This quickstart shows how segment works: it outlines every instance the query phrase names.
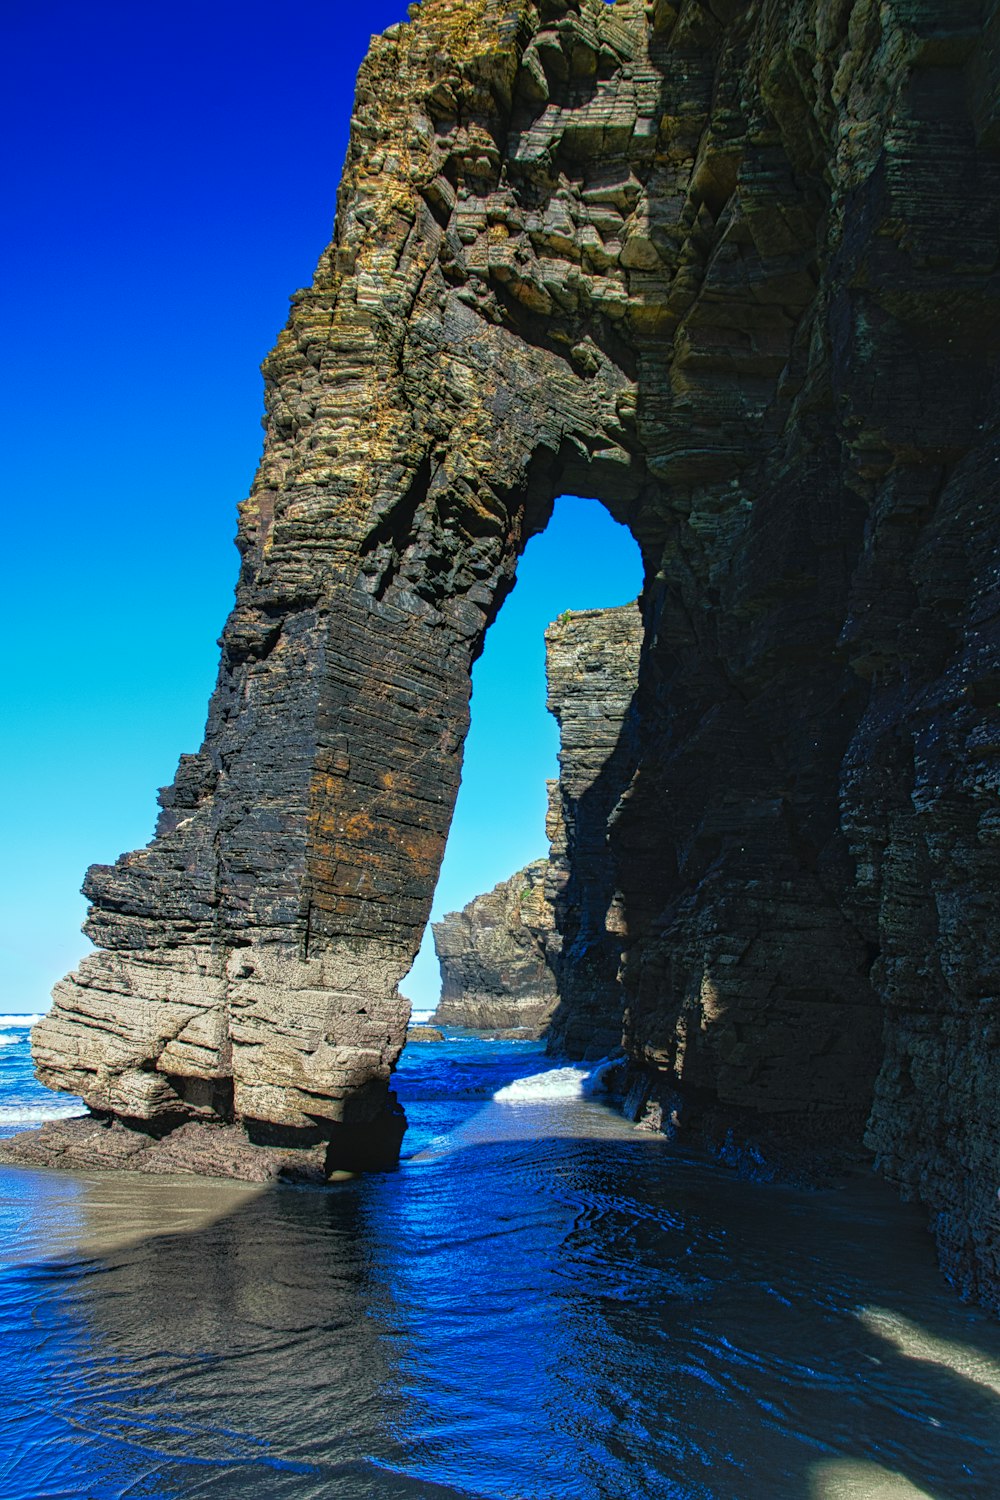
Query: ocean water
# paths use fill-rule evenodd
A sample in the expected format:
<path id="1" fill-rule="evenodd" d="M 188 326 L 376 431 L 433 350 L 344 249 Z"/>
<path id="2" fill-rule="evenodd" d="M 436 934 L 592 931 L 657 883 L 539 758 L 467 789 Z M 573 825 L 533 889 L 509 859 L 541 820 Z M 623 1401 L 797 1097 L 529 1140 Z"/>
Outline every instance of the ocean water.
<path id="1" fill-rule="evenodd" d="M 28 1045 L 29 1027 L 39 1017 L 31 1015 L 0 1014 L 0 1138 L 42 1123 L 47 1119 L 67 1117 L 84 1112 L 81 1101 L 55 1094 L 41 1087 L 34 1078 Z"/>
<path id="2" fill-rule="evenodd" d="M 0 1415 L 0 1500 L 139 1500 L 217 1496 L 235 1500 L 671 1500 L 957 1500 L 1000 1496 L 1000 1326 L 984 1313 L 960 1304 L 939 1277 L 921 1217 L 867 1176 L 840 1190 L 813 1193 L 743 1182 L 724 1169 L 635 1130 L 611 1111 L 584 1068 L 556 1066 L 533 1044 L 458 1039 L 408 1047 L 397 1080 L 411 1122 L 399 1171 L 317 1189 L 0 1168 L 0 1331 L 5 1393 Z M 65 1105 L 30 1080 L 24 1027 L 0 1024 L 0 1129 Z"/>

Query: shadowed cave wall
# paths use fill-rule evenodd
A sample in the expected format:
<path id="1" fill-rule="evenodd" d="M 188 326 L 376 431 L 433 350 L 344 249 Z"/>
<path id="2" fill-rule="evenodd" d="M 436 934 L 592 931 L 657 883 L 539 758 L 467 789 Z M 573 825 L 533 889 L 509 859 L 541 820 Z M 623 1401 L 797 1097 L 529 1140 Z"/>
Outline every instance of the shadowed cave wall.
<path id="1" fill-rule="evenodd" d="M 998 803 L 997 504 L 998 13 L 995 4 L 914 0 L 617 0 L 425 0 L 410 23 L 375 39 L 361 73 L 333 240 L 265 367 L 267 415 L 263 464 L 240 516 L 241 573 L 202 749 L 183 759 L 150 845 L 86 876 L 95 953 L 61 984 L 33 1042 L 40 1077 L 104 1112 L 157 1129 L 236 1116 L 252 1135 L 337 1141 L 378 1131 L 407 1018 L 397 993 L 425 924 L 460 774 L 472 665 L 527 542 L 563 491 L 598 497 L 638 540 L 646 569 L 634 774 L 613 819 L 627 1047 L 634 1065 L 701 1115 L 744 1136 L 867 1139 L 883 1172 L 929 1207 L 945 1266 L 962 1290 L 1000 1301 L 996 897 Z"/>

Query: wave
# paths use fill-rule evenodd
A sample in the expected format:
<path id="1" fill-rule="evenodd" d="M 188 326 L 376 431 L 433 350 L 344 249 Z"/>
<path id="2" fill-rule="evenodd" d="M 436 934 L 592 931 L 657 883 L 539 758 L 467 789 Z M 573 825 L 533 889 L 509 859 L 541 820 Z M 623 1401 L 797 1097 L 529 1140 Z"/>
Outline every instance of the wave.
<path id="1" fill-rule="evenodd" d="M 5 1032 L 0 1034 L 0 1047 L 15 1045 L 21 1042 L 22 1038 L 11 1033 Z"/>
<path id="2" fill-rule="evenodd" d="M 0 1027 L 6 1028 L 25 1029 L 29 1028 L 42 1019 L 43 1013 L 25 1014 L 7 1013 L 9 1014 L 0 1014 Z"/>
<path id="3" fill-rule="evenodd" d="M 588 1095 L 605 1092 L 616 1093 L 620 1086 L 624 1070 L 624 1059 L 620 1052 L 617 1056 L 605 1057 L 593 1065 L 586 1089 Z"/>
<path id="4" fill-rule="evenodd" d="M 549 1070 L 522 1078 L 497 1090 L 493 1097 L 496 1102 L 517 1103 L 527 1103 L 553 1099 L 578 1099 L 584 1097 L 584 1085 L 589 1073 L 578 1067 L 566 1066 Z"/>
<path id="5" fill-rule="evenodd" d="M 582 1065 L 570 1065 L 552 1069 L 524 1077 L 499 1089 L 493 1096 L 494 1102 L 509 1103 L 531 1103 L 559 1099 L 581 1099 L 602 1091 L 605 1087 L 604 1075 L 614 1064 L 612 1059 L 603 1059 L 589 1068 Z"/>
<path id="6" fill-rule="evenodd" d="M 80 1116 L 86 1113 L 86 1108 L 80 1103 L 62 1103 L 58 1104 L 28 1104 L 4 1106 L 0 1107 L 0 1126 L 40 1124 L 49 1120 L 70 1118 Z"/>

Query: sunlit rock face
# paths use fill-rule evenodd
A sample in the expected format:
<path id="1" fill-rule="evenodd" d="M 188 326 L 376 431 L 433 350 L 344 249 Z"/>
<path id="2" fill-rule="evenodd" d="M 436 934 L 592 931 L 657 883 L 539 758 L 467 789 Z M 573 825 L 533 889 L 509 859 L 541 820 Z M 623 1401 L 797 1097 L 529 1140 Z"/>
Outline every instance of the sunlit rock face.
<path id="1" fill-rule="evenodd" d="M 618 978 L 627 935 L 622 894 L 623 873 L 619 868 L 612 833 L 618 808 L 634 777 L 638 761 L 639 721 L 635 703 L 644 630 L 640 610 L 632 604 L 616 608 L 564 614 L 546 630 L 547 703 L 560 728 L 559 779 L 549 785 L 548 833 L 550 844 L 547 887 L 553 908 L 555 940 L 550 943 L 551 962 L 557 978 L 559 1001 L 547 1028 L 549 1050 L 577 1057 L 602 1057 L 622 1042 L 624 993 Z"/>
<path id="2" fill-rule="evenodd" d="M 554 915 L 546 894 L 547 861 L 537 860 L 466 905 L 461 911 L 451 912 L 433 924 L 434 945 L 441 971 L 441 997 L 432 1020 L 440 1025 L 511 1034 L 536 1039 L 545 1033 L 558 998 L 555 978 L 547 950 L 554 934 Z"/>
<path id="3" fill-rule="evenodd" d="M 87 876 L 95 954 L 62 984 L 34 1039 L 40 1077 L 114 1114 L 147 1121 L 228 1115 L 276 1129 L 369 1129 L 380 1116 L 407 1017 L 397 991 L 425 923 L 459 778 L 471 668 L 527 539 L 544 526 L 556 493 L 597 495 L 636 536 L 646 564 L 635 773 L 613 821 L 629 1050 L 636 1061 L 752 1135 L 757 1121 L 856 1140 L 865 1128 L 883 1171 L 929 1205 L 947 1267 L 965 1290 L 998 1299 L 997 798 L 997 254 L 1000 187 L 996 6 L 872 0 L 619 0 L 426 0 L 411 22 L 376 39 L 362 71 L 334 238 L 266 365 L 267 446 L 239 524 L 243 566 L 202 750 L 184 760 L 151 845 Z"/>

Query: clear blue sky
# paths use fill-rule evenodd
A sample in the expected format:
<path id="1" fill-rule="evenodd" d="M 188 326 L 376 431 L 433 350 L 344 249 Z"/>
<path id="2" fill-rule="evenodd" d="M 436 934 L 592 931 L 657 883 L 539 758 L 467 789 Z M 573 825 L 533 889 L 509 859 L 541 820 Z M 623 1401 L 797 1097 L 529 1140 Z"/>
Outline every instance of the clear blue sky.
<path id="1" fill-rule="evenodd" d="M 44 1009 L 51 984 L 83 954 L 81 881 L 85 867 L 148 841 L 155 816 L 155 788 L 171 779 L 180 753 L 198 746 L 236 573 L 235 506 L 246 493 L 260 453 L 261 362 L 286 318 L 288 295 L 307 281 L 330 234 L 356 71 L 371 32 L 405 18 L 405 4 L 174 0 L 169 4 L 7 0 L 0 84 L 7 221 L 0 243 L 2 291 L 6 650 L 0 779 L 0 1011 Z M 461 903 L 542 850 L 543 777 L 552 773 L 555 731 L 542 706 L 540 629 L 560 610 L 622 601 L 639 591 L 639 563 L 632 542 L 591 502 L 535 542 L 479 667 L 465 783 L 441 888 L 442 908 Z M 521 690 L 536 700 L 530 726 Z"/>

